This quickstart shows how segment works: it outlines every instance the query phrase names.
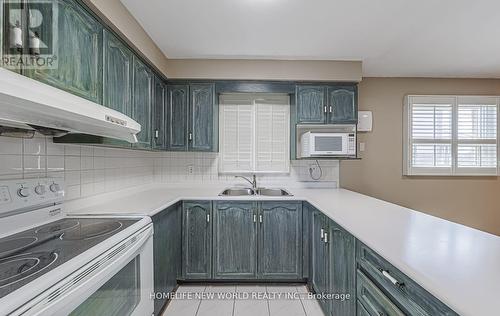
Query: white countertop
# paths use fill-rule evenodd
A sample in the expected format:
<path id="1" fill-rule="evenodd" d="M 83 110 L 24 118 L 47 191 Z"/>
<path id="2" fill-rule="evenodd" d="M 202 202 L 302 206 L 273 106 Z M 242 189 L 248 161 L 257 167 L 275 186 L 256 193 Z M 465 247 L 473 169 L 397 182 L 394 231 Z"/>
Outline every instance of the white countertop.
<path id="1" fill-rule="evenodd" d="M 224 188 L 219 186 L 183 188 L 155 184 L 68 202 L 64 205 L 69 215 L 126 214 L 151 216 L 181 200 L 304 200 L 316 207 L 431 293 L 461 315 L 492 315 L 500 313 L 500 301 L 497 297 L 500 293 L 500 237 L 458 224 L 454 223 L 344 189 L 289 189 L 294 197 L 220 197 L 216 195 Z"/>

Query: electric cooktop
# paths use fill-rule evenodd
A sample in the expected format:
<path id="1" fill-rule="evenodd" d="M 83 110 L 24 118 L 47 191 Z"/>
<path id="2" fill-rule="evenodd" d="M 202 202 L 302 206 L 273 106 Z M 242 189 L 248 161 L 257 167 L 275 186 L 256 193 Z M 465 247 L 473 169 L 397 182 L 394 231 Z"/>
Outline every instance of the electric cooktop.
<path id="1" fill-rule="evenodd" d="M 67 218 L 0 239 L 0 298 L 3 297 L 51 270 L 59 266 L 136 222 L 134 219 L 96 218 Z"/>

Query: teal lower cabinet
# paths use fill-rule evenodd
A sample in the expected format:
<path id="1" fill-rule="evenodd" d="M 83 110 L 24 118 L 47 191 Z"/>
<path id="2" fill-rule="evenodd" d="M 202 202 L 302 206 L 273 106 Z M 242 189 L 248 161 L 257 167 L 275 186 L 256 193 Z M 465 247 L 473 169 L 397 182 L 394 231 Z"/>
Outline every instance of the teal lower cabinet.
<path id="1" fill-rule="evenodd" d="M 174 290 L 177 285 L 177 280 L 181 271 L 181 249 L 182 207 L 182 203 L 177 203 L 152 217 L 154 228 L 153 242 L 154 252 L 154 289 L 155 293 L 160 294 L 168 293 Z M 154 307 L 155 315 L 160 315 L 162 309 L 168 299 L 163 295 L 158 295 L 155 299 Z"/>
<path id="2" fill-rule="evenodd" d="M 228 200 L 224 201 L 184 201 L 153 216 L 154 230 L 154 252 L 155 292 L 166 293 L 175 288 L 177 281 L 212 282 L 231 282 L 252 281 L 275 282 L 307 282 L 310 290 L 316 294 L 322 309 L 327 316 L 381 316 L 400 316 L 405 315 L 432 316 L 436 315 L 453 316 L 458 315 L 379 255 L 359 241 L 341 226 L 307 202 L 293 201 L 271 201 Z M 165 300 L 156 300 L 154 313 L 158 315 L 165 304 Z"/>
<path id="3" fill-rule="evenodd" d="M 309 283 L 314 292 L 318 294 L 330 294 L 330 298 L 319 299 L 320 304 L 326 315 L 356 315 L 356 275 L 355 238 L 321 212 L 313 208 L 310 213 L 310 276 Z"/>
<path id="4" fill-rule="evenodd" d="M 243 201 L 224 202 L 214 202 L 214 242 L 213 247 L 214 261 L 213 263 L 215 279 L 255 279 L 257 274 L 257 220 L 256 222 L 257 210 L 256 203 Z"/>
<path id="5" fill-rule="evenodd" d="M 448 307 L 383 258 L 365 245 L 358 241 L 357 246 L 357 259 L 358 271 L 357 276 L 358 298 L 367 310 L 370 312 L 370 302 L 377 301 L 372 304 L 378 312 L 382 312 L 386 315 L 401 315 L 396 313 L 388 314 L 379 309 L 384 309 L 387 305 L 384 300 L 380 295 L 366 294 L 372 298 L 361 299 L 360 293 L 375 292 L 375 290 L 370 291 L 365 289 L 367 287 L 374 287 L 385 294 L 384 297 L 389 300 L 394 305 L 405 315 L 433 316 L 435 315 L 454 316 L 459 315 Z M 365 280 L 369 280 L 371 285 L 365 285 L 369 282 Z M 380 315 L 375 313 L 370 313 L 373 315 Z"/>
<path id="6" fill-rule="evenodd" d="M 182 248 L 183 252 L 182 257 L 182 278 L 188 280 L 206 280 L 212 278 L 212 267 L 211 263 L 212 253 L 212 201 L 187 201 L 183 203 L 183 219 Z"/>
<path id="7" fill-rule="evenodd" d="M 183 279 L 188 280 L 253 280 L 302 281 L 302 203 L 294 201 L 288 202 L 217 201 L 213 201 L 213 212 L 210 208 L 210 202 L 185 202 L 183 213 Z"/>
<path id="8" fill-rule="evenodd" d="M 259 278 L 266 279 L 277 279 L 298 280 L 302 279 L 302 202 L 261 202 L 259 210 L 259 267 L 258 265 Z"/>
<path id="9" fill-rule="evenodd" d="M 362 308 L 359 312 L 360 315 L 366 315 L 377 316 L 381 315 L 394 316 L 404 316 L 405 314 L 376 286 L 368 278 L 368 277 L 358 270 L 357 275 L 358 282 L 357 291 L 357 296 L 359 301 Z"/>

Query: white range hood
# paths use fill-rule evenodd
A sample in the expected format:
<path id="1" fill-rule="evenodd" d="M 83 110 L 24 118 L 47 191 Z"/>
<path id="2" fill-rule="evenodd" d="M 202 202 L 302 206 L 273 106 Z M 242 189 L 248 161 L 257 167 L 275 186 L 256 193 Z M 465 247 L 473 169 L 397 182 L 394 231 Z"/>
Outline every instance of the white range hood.
<path id="1" fill-rule="evenodd" d="M 77 133 L 108 137 L 127 141 L 131 143 L 137 143 L 136 134 L 141 131 L 141 125 L 127 116 L 123 114 L 72 94 L 2 68 L 0 68 L 0 126 L 36 130 L 48 134 L 54 134 Z"/>

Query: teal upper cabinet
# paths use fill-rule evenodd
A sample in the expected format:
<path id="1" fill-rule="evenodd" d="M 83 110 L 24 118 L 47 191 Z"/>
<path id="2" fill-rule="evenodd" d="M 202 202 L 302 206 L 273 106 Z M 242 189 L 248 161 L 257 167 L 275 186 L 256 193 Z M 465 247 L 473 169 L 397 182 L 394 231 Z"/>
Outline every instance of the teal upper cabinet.
<path id="1" fill-rule="evenodd" d="M 110 108 L 125 114 L 129 116 L 132 109 L 133 65 L 133 53 L 125 44 L 110 32 L 104 29 L 104 55 L 103 86 L 103 105 Z"/>
<path id="2" fill-rule="evenodd" d="M 297 123 L 302 124 L 349 124 L 357 124 L 357 87 L 354 85 L 330 86 L 298 85 L 296 91 L 297 115 Z"/>
<path id="3" fill-rule="evenodd" d="M 291 279 L 296 280 L 302 278 L 302 202 L 262 202 L 259 217 L 259 248 L 260 252 L 259 257 L 259 277 L 266 279 Z"/>
<path id="4" fill-rule="evenodd" d="M 26 75 L 43 82 L 98 103 L 101 103 L 102 95 L 102 44 L 103 28 L 99 22 L 74 0 L 58 1 L 58 23 L 57 30 L 54 34 L 52 27 L 42 27 L 38 30 L 40 39 L 50 41 L 54 36 L 54 49 L 58 64 L 56 68 L 52 69 L 43 68 L 26 71 Z M 27 2 L 27 6 L 37 6 L 36 2 Z M 43 25 L 52 26 L 50 22 L 44 21 Z"/>
<path id="5" fill-rule="evenodd" d="M 340 86 L 338 87 L 328 87 L 327 91 L 328 99 L 328 122 L 326 122 L 330 124 L 339 123 L 357 123 L 357 107 L 356 86 Z"/>
<path id="6" fill-rule="evenodd" d="M 182 245 L 183 252 L 182 269 L 182 274 L 185 279 L 210 279 L 212 275 L 211 270 L 212 238 L 212 221 L 211 223 L 212 212 L 211 201 L 191 201 L 189 202 L 184 202 L 183 211 L 183 234 Z"/>
<path id="7" fill-rule="evenodd" d="M 231 201 L 233 202 L 216 202 L 214 205 L 214 238 L 213 255 L 214 279 L 242 279 L 255 278 L 256 274 L 257 248 L 257 232 L 256 213 L 257 211 L 255 202 Z"/>
<path id="8" fill-rule="evenodd" d="M 133 70 L 133 104 L 131 114 L 132 119 L 136 120 L 141 126 L 141 131 L 138 135 L 138 142 L 134 145 L 139 148 L 151 148 L 151 113 L 152 99 L 153 75 L 150 69 L 136 57 L 134 57 Z"/>
<path id="9" fill-rule="evenodd" d="M 165 85 L 159 77 L 155 76 L 154 83 L 154 91 L 153 114 L 152 120 L 153 146 L 154 149 L 165 149 L 166 147 L 165 136 L 166 138 L 166 132 L 165 128 L 166 120 L 165 101 L 166 91 Z"/>
<path id="10" fill-rule="evenodd" d="M 325 112 L 325 91 L 324 87 L 320 86 L 303 85 L 299 85 L 296 90 L 297 116 L 297 123 L 314 123 L 321 124 L 325 122 L 326 113 Z"/>
<path id="11" fill-rule="evenodd" d="M 189 88 L 190 92 L 189 129 L 188 139 L 190 143 L 188 147 L 190 151 L 212 151 L 214 148 L 214 117 L 219 114 L 215 112 L 215 85 L 211 84 L 191 84 Z"/>
<path id="12" fill-rule="evenodd" d="M 168 105 L 167 122 L 167 138 L 168 136 L 167 147 L 170 150 L 178 150 L 183 151 L 187 150 L 188 137 L 187 136 L 187 121 L 188 113 L 189 91 L 189 87 L 186 85 L 169 85 L 167 89 L 167 101 Z"/>

